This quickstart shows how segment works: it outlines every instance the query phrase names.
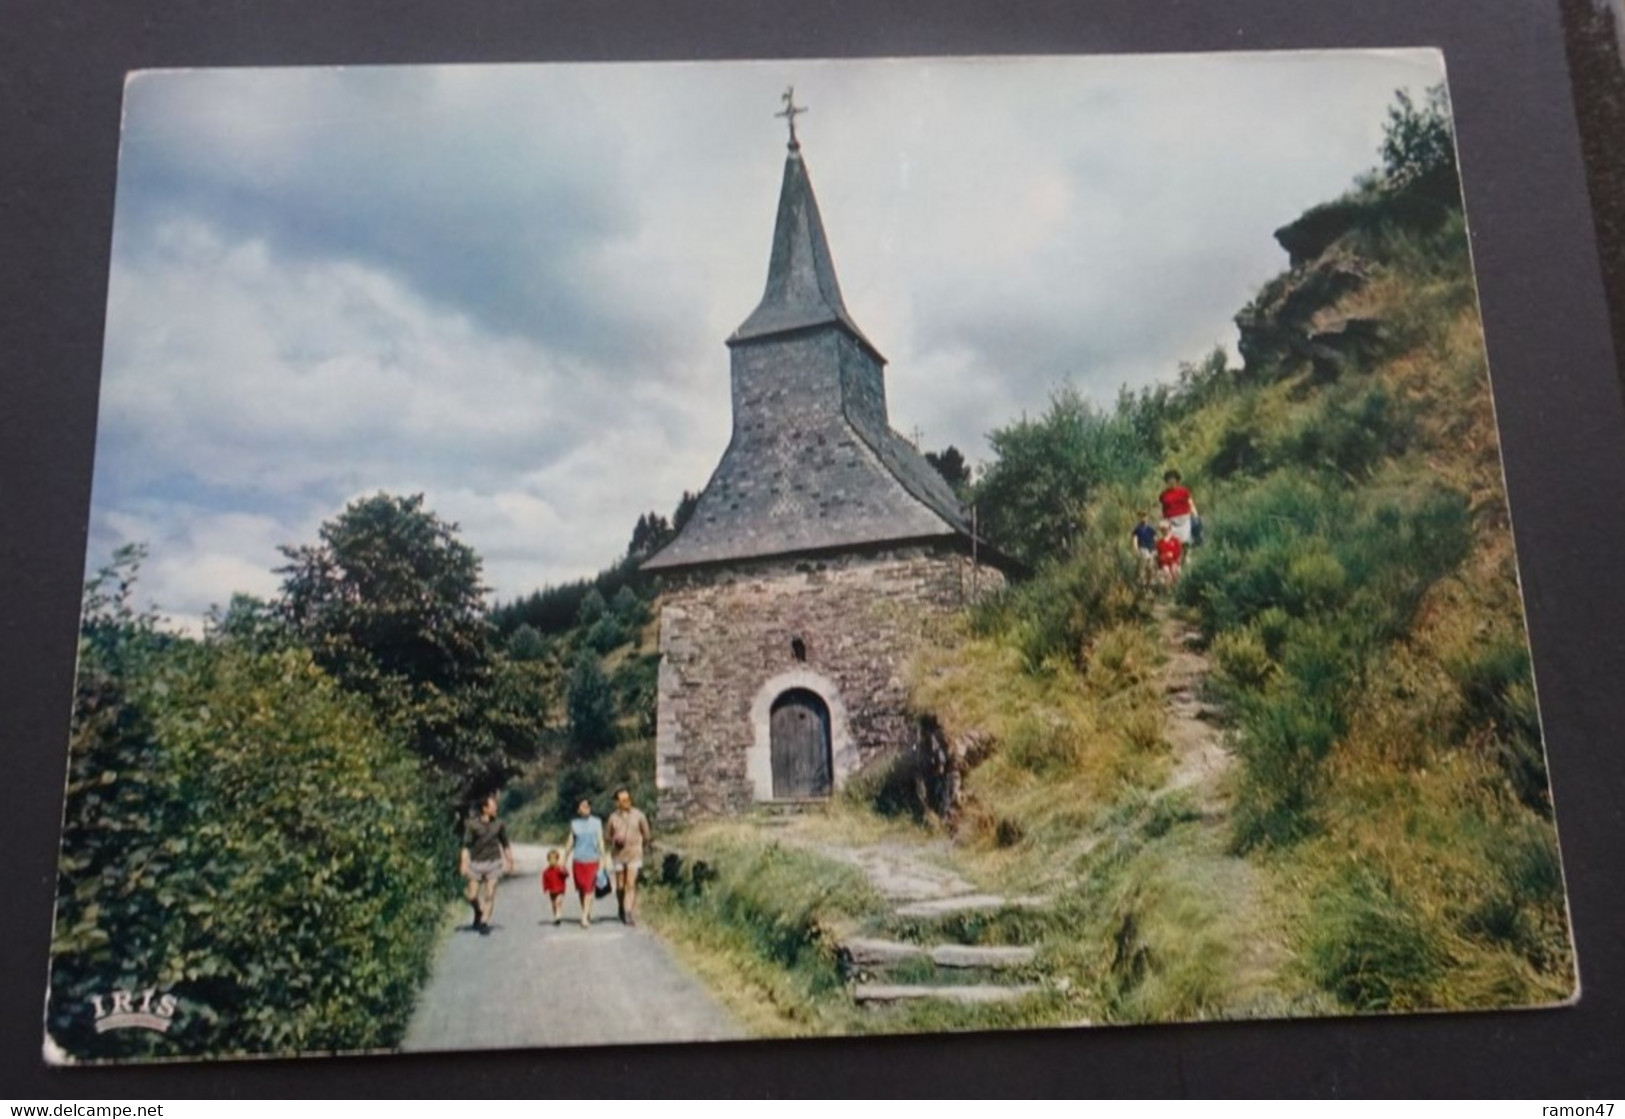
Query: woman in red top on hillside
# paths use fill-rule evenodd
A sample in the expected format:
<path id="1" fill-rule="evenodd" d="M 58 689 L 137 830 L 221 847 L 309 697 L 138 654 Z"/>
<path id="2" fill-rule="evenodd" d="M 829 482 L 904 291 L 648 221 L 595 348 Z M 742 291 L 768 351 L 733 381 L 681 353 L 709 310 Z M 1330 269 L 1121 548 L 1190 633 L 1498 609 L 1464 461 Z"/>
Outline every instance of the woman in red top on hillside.
<path id="1" fill-rule="evenodd" d="M 1192 521 L 1198 514 L 1189 489 L 1183 486 L 1179 472 L 1171 469 L 1164 474 L 1165 488 L 1159 496 L 1163 519 L 1168 523 L 1171 533 L 1181 546 L 1189 546 L 1192 542 Z"/>

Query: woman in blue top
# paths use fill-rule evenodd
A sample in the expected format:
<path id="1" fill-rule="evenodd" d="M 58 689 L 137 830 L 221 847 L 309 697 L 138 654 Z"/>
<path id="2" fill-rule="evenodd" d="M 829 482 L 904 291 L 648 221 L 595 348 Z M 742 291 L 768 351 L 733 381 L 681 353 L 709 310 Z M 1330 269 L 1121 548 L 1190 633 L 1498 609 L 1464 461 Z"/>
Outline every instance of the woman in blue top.
<path id="1" fill-rule="evenodd" d="M 592 815 L 591 801 L 583 799 L 578 806 L 578 817 L 572 821 L 565 848 L 566 857 L 571 860 L 573 881 L 577 891 L 582 912 L 581 925 L 585 928 L 590 926 L 592 904 L 594 899 L 596 882 L 604 849 L 602 820 Z"/>

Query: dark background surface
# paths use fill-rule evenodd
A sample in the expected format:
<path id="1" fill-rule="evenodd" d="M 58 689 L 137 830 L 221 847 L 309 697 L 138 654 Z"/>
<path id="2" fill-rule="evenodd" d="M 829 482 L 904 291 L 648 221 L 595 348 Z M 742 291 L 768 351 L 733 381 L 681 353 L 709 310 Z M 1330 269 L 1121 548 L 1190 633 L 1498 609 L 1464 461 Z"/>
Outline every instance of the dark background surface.
<path id="1" fill-rule="evenodd" d="M 1585 132 L 1610 278 L 1622 298 L 1619 78 L 1588 0 L 1561 0 L 1571 31 L 1566 42 L 1555 0 L 1383 0 L 1357 5 L 1278 0 L 831 2 L 539 2 L 535 0 L 334 0 L 321 4 L 0 0 L 0 714 L 5 755 L 0 976 L 0 1093 L 20 1099 L 355 1095 L 484 1098 L 507 1096 L 897 1094 L 1296 1096 L 1526 1096 L 1554 1102 L 1625 1096 L 1625 599 L 1617 584 L 1625 545 L 1625 423 L 1565 61 L 1572 58 L 1586 100 Z M 1578 1006 L 1545 1011 L 559 1052 L 551 1051 L 52 1070 L 40 1062 L 41 1014 L 90 478 L 123 73 L 134 68 L 176 66 L 1240 50 L 1438 45 L 1446 56 L 1583 984 Z"/>

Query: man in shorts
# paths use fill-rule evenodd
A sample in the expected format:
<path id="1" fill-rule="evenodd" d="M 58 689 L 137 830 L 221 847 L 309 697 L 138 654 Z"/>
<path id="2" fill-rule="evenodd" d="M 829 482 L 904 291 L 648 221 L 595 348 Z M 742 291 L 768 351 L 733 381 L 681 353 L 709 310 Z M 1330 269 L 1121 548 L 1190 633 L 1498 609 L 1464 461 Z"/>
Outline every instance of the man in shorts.
<path id="1" fill-rule="evenodd" d="M 474 911 L 473 929 L 483 935 L 489 935 L 497 885 L 502 876 L 513 872 L 514 865 L 511 845 L 504 824 L 497 817 L 497 797 L 493 792 L 483 800 L 478 815 L 470 817 L 466 822 L 463 845 L 460 853 L 459 872 L 467 881 L 467 899 Z"/>
<path id="2" fill-rule="evenodd" d="M 616 807 L 607 820 L 607 837 L 614 864 L 621 921 L 636 926 L 637 877 L 641 869 L 645 845 L 651 841 L 651 827 L 644 813 L 633 805 L 629 790 L 623 787 L 614 794 Z"/>

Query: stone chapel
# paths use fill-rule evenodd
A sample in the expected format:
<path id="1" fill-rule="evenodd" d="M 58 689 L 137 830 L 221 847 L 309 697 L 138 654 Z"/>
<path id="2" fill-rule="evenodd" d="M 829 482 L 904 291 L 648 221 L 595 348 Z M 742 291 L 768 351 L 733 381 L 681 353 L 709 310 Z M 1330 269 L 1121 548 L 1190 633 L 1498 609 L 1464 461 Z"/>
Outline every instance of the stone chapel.
<path id="1" fill-rule="evenodd" d="M 841 297 L 829 246 L 791 115 L 791 129 L 764 293 L 758 306 L 726 342 L 731 354 L 732 437 L 687 523 L 670 543 L 643 564 L 660 586 L 656 777 L 661 818 L 673 822 L 738 812 L 760 804 L 814 802 L 828 798 L 865 765 L 913 746 L 916 728 L 907 711 L 906 665 L 926 637 L 929 618 L 957 610 L 975 594 L 1003 584 L 1012 563 L 978 539 L 953 490 L 919 452 L 889 427 L 882 355 L 854 322 Z"/>

